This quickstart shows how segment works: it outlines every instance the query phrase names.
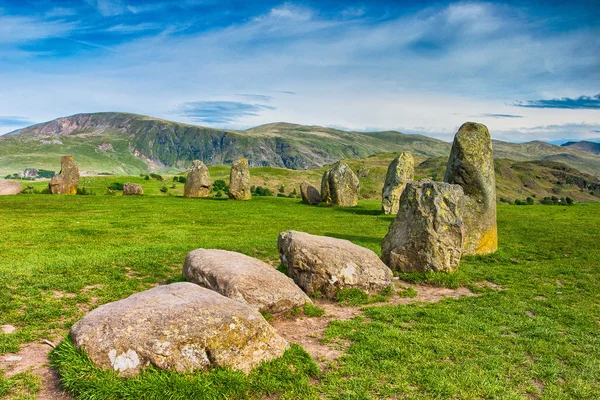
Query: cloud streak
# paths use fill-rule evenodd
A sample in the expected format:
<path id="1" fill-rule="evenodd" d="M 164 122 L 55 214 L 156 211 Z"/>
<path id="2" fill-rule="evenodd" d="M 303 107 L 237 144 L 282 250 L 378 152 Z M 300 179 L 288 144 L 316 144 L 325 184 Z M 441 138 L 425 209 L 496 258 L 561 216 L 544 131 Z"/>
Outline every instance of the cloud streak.
<path id="1" fill-rule="evenodd" d="M 591 110 L 600 109 L 600 94 L 593 96 L 582 96 L 575 98 L 565 98 L 545 100 L 539 100 L 517 101 L 513 103 L 513 106 L 530 108 L 569 109 L 575 110 L 578 109 L 587 109 Z"/>
<path id="2" fill-rule="evenodd" d="M 187 102 L 180 105 L 174 112 L 174 113 L 194 121 L 205 123 L 213 123 L 217 124 L 230 123 L 244 117 L 257 116 L 266 110 L 275 110 L 276 108 L 271 106 L 260 104 L 253 104 L 231 101 L 197 101 L 195 102 Z"/>
<path id="3" fill-rule="evenodd" d="M 14 116 L 0 116 L 0 126 L 8 126 L 6 127 L 14 126 L 25 126 L 30 124 L 34 124 L 32 120 L 26 117 Z"/>

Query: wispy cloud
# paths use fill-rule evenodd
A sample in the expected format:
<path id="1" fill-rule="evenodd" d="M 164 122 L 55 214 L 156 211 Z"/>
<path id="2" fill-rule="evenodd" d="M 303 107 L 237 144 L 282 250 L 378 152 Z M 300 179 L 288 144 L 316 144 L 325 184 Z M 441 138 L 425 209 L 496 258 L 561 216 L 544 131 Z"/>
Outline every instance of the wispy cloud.
<path id="1" fill-rule="evenodd" d="M 532 108 L 541 108 L 564 109 L 600 109 L 600 94 L 593 96 L 581 96 L 577 98 L 565 98 L 545 100 L 539 100 L 517 101 L 513 103 L 514 106 Z"/>
<path id="2" fill-rule="evenodd" d="M 250 100 L 266 102 L 270 102 L 274 98 L 271 96 L 256 94 L 236 94 L 239 96 L 246 98 Z"/>
<path id="3" fill-rule="evenodd" d="M 271 106 L 259 104 L 253 104 L 231 101 L 198 101 L 196 102 L 187 102 L 180 105 L 175 111 L 175 113 L 195 121 L 206 123 L 214 123 L 218 124 L 234 122 L 241 118 L 251 116 L 256 116 L 260 113 L 266 110 L 275 110 L 276 108 Z"/>
<path id="4" fill-rule="evenodd" d="M 480 114 L 481 117 L 501 118 L 523 118 L 523 116 L 521 115 L 507 114 L 487 113 L 483 113 L 485 114 Z"/>
<path id="5" fill-rule="evenodd" d="M 23 126 L 31 124 L 33 124 L 33 121 L 26 117 L 14 116 L 0 116 L 0 126 L 4 126 L 8 127 L 13 126 Z"/>

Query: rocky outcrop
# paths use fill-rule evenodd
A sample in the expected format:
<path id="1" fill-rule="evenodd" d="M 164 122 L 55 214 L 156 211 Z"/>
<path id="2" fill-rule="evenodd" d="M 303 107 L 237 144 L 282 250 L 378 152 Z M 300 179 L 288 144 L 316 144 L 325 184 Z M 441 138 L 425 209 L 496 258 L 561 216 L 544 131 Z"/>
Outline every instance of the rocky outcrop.
<path id="1" fill-rule="evenodd" d="M 50 194 L 76 194 L 80 177 L 79 170 L 72 156 L 63 156 L 61 160 L 61 170 L 59 174 L 51 178 L 49 185 Z"/>
<path id="2" fill-rule="evenodd" d="M 206 370 L 210 367 L 226 367 L 247 372 L 262 362 L 280 357 L 288 347 L 287 342 L 279 336 L 256 309 L 194 284 L 185 282 L 156 287 L 119 301 L 103 305 L 87 314 L 71 328 L 70 336 L 75 346 L 84 351 L 97 367 L 116 371 L 122 376 L 135 376 L 143 369 L 151 365 L 161 369 L 174 370 L 181 373 L 200 370 Z"/>
<path id="3" fill-rule="evenodd" d="M 210 176 L 209 170 L 203 162 L 199 160 L 195 160 L 187 175 L 184 190 L 184 197 L 190 198 L 191 197 L 207 197 L 210 195 L 212 182 Z"/>
<path id="4" fill-rule="evenodd" d="M 382 243 L 382 261 L 393 270 L 426 272 L 435 271 L 451 272 L 457 269 L 461 257 L 464 233 L 464 229 L 460 213 L 461 203 L 464 199 L 463 191 L 461 186 L 427 180 L 408 183 L 400 199 L 398 213 Z"/>
<path id="5" fill-rule="evenodd" d="M 5 180 L 1 180 L 3 181 L 0 181 L 0 195 L 15 195 L 21 193 L 22 189 L 22 185 L 20 183 L 12 181 Z"/>
<path id="6" fill-rule="evenodd" d="M 318 205 L 321 201 L 321 195 L 318 189 L 306 181 L 303 181 L 300 187 L 301 196 L 304 203 L 311 205 Z"/>
<path id="7" fill-rule="evenodd" d="M 326 298 L 334 299 L 338 291 L 343 288 L 357 288 L 369 292 L 381 290 L 391 285 L 392 272 L 379 258 L 373 251 L 356 245 L 346 240 L 308 234 L 303 232 L 290 231 L 279 234 L 278 245 L 281 262 L 287 267 L 289 276 L 309 295 L 316 293 Z"/>
<path id="8" fill-rule="evenodd" d="M 246 158 L 241 158 L 232 164 L 230 173 L 229 194 L 229 198 L 235 200 L 247 200 L 251 199 L 250 175 L 248 161 Z"/>
<path id="9" fill-rule="evenodd" d="M 359 190 L 360 186 L 359 179 L 347 164 L 338 161 L 330 170 L 325 172 L 323 177 L 321 199 L 324 201 L 340 207 L 352 207 L 358 205 Z"/>
<path id="10" fill-rule="evenodd" d="M 267 312 L 273 315 L 283 314 L 295 307 L 300 307 L 311 301 L 301 289 L 288 277 L 271 266 L 261 261 L 243 254 L 229 251 L 221 250 L 198 249 L 187 254 L 183 268 L 183 275 L 186 280 L 206 287 L 234 300 L 251 305 L 262 312 Z"/>
<path id="11" fill-rule="evenodd" d="M 382 211 L 386 214 L 394 214 L 398 212 L 399 202 L 400 197 L 407 183 L 414 179 L 414 158 L 410 152 L 403 152 L 394 159 L 390 164 L 387 170 L 386 177 L 382 193 Z"/>
<path id="12" fill-rule="evenodd" d="M 130 183 L 124 183 L 123 186 L 123 194 L 124 196 L 135 195 L 143 195 L 143 190 L 141 185 L 140 184 Z"/>
<path id="13" fill-rule="evenodd" d="M 496 190 L 494 165 L 491 136 L 485 125 L 472 122 L 467 122 L 461 126 L 455 137 L 443 181 L 453 184 L 457 184 L 462 187 L 467 198 L 461 211 L 462 216 L 465 227 L 465 237 L 463 247 L 463 254 L 488 254 L 496 251 L 498 247 L 498 241 L 496 215 Z"/>

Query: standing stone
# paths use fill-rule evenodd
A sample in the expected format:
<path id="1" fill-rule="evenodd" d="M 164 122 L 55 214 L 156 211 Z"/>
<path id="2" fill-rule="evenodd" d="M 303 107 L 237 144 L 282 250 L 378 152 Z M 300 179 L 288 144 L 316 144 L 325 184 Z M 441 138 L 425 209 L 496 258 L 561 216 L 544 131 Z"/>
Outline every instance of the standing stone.
<path id="1" fill-rule="evenodd" d="M 476 254 L 487 254 L 495 252 L 498 247 L 498 241 L 496 215 L 496 196 L 495 173 L 491 137 L 488 129 L 485 125 L 472 122 L 467 122 L 461 126 L 455 137 L 444 178 L 445 182 L 461 185 L 467 198 L 461 213 L 465 227 L 465 238 L 463 248 L 463 254 L 469 255 Z"/>
<path id="2" fill-rule="evenodd" d="M 382 193 L 382 211 L 386 214 L 394 214 L 398 212 L 399 202 L 400 197 L 407 183 L 408 182 L 414 180 L 414 158 L 410 152 L 403 152 L 391 162 L 387 170 L 386 177 Z"/>
<path id="3" fill-rule="evenodd" d="M 326 204 L 331 204 L 331 196 L 329 184 L 329 176 L 330 170 L 326 170 L 323 175 L 321 183 L 321 192 L 320 194 L 321 198 L 321 202 L 328 203 Z"/>
<path id="4" fill-rule="evenodd" d="M 307 294 L 317 293 L 326 298 L 335 299 L 337 293 L 340 289 L 349 288 L 357 288 L 368 292 L 381 290 L 392 284 L 392 272 L 379 258 L 373 251 L 354 244 L 347 240 L 313 235 L 303 232 L 289 231 L 280 233 L 278 240 L 278 247 L 281 261 L 288 269 L 288 274 Z"/>
<path id="5" fill-rule="evenodd" d="M 461 202 L 465 200 L 461 186 L 424 179 L 417 182 L 409 182 L 401 196 L 398 213 L 382 243 L 382 261 L 393 270 L 426 272 L 435 271 L 451 272 L 457 269 L 460 260 L 464 234 L 464 229 L 460 213 Z"/>
<path id="6" fill-rule="evenodd" d="M 131 195 L 143 195 L 143 190 L 141 186 L 141 185 L 133 183 L 124 183 L 123 186 L 123 194 L 124 196 Z"/>
<path id="7" fill-rule="evenodd" d="M 358 203 L 359 189 L 360 185 L 358 177 L 356 175 L 347 164 L 338 161 L 328 173 L 328 186 L 330 194 L 331 202 L 333 205 L 343 207 L 355 207 Z"/>
<path id="8" fill-rule="evenodd" d="M 212 182 L 210 178 L 210 174 L 205 164 L 199 160 L 195 160 L 187 175 L 184 190 L 184 197 L 190 198 L 191 197 L 207 197 L 210 195 Z"/>
<path id="9" fill-rule="evenodd" d="M 289 345 L 273 328 L 256 309 L 223 296 L 216 292 L 192 283 L 183 282 L 159 286 L 118 301 L 100 306 L 86 315 L 71 328 L 70 337 L 75 346 L 84 351 L 93 363 L 100 368 L 118 372 L 120 376 L 134 376 L 150 365 L 167 370 L 174 370 L 181 373 L 208 369 L 212 367 L 226 367 L 247 372 L 261 363 L 282 356 Z"/>
<path id="10" fill-rule="evenodd" d="M 76 194 L 80 175 L 79 174 L 79 170 L 72 156 L 63 156 L 61 160 L 61 170 L 59 174 L 51 178 L 49 185 L 49 189 L 52 194 Z"/>
<path id="11" fill-rule="evenodd" d="M 303 202 L 310 205 L 318 205 L 321 201 L 321 195 L 318 189 L 304 180 L 300 186 L 301 197 Z"/>
<path id="12" fill-rule="evenodd" d="M 241 158 L 232 164 L 230 175 L 229 192 L 229 198 L 235 200 L 247 200 L 251 199 L 250 176 L 248 161 L 246 158 Z"/>
<path id="13" fill-rule="evenodd" d="M 12 181 L 7 180 L 4 180 L 0 181 L 0 195 L 15 195 L 21 193 L 22 189 L 22 185 L 20 183 Z"/>
<path id="14" fill-rule="evenodd" d="M 222 250 L 198 249 L 187 254 L 183 268 L 183 275 L 186 280 L 206 287 L 234 300 L 250 305 L 262 312 L 267 312 L 273 315 L 279 315 L 287 313 L 295 307 L 302 307 L 306 303 L 312 302 L 301 289 L 289 277 L 262 261 L 237 252 Z"/>

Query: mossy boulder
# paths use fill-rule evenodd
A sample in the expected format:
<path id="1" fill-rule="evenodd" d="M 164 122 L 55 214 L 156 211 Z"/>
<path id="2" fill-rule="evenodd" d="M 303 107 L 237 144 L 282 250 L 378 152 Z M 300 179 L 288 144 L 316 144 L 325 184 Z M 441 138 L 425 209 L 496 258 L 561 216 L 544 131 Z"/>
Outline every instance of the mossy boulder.
<path id="1" fill-rule="evenodd" d="M 400 197 L 407 183 L 414 179 L 414 158 L 410 152 L 402 152 L 391 162 L 387 170 L 385 182 L 382 191 L 382 211 L 386 214 L 394 214 L 398 212 L 399 202 Z"/>
<path id="2" fill-rule="evenodd" d="M 139 195 L 143 195 L 143 189 L 141 185 L 139 184 L 127 182 L 123 184 L 123 196 Z"/>
<path id="3" fill-rule="evenodd" d="M 340 207 L 352 207 L 357 206 L 360 189 L 360 183 L 357 176 L 348 165 L 342 162 L 338 162 L 329 170 L 324 174 L 323 179 L 327 182 L 322 184 L 322 188 L 321 199 L 324 201 Z"/>
<path id="4" fill-rule="evenodd" d="M 262 362 L 282 356 L 289 344 L 276 333 L 274 329 L 255 308 L 228 298 L 218 293 L 191 283 L 184 282 L 161 286 L 133 295 L 125 299 L 103 305 L 87 314 L 71 328 L 70 336 L 75 346 L 84 351 L 95 365 L 103 369 L 118 371 L 120 376 L 134 376 L 150 365 L 167 370 L 173 370 L 182 373 L 207 369 L 211 367 L 227 367 L 247 373 Z"/>
<path id="5" fill-rule="evenodd" d="M 245 158 L 241 158 L 233 163 L 231 168 L 230 177 L 229 189 L 228 191 L 230 199 L 237 200 L 247 200 L 251 199 L 251 195 L 250 176 L 248 160 Z"/>
<path id="6" fill-rule="evenodd" d="M 73 156 L 63 156 L 61 159 L 61 170 L 59 174 L 51 178 L 49 185 L 50 194 L 76 194 L 80 176 L 79 170 L 76 164 Z"/>
<path id="7" fill-rule="evenodd" d="M 498 247 L 498 241 L 496 215 L 496 189 L 492 142 L 488 128 L 482 124 L 471 122 L 467 122 L 461 126 L 454 139 L 444 178 L 445 182 L 459 185 L 463 188 L 466 198 L 461 213 L 465 227 L 465 237 L 463 245 L 463 254 L 469 255 L 478 254 L 488 254 L 496 251 Z"/>
<path id="8" fill-rule="evenodd" d="M 300 186 L 301 197 L 303 202 L 310 205 L 318 205 L 321 201 L 321 195 L 318 189 L 305 180 Z"/>
<path id="9" fill-rule="evenodd" d="M 203 162 L 199 160 L 195 160 L 187 175 L 184 190 L 184 197 L 207 197 L 210 195 L 212 182 L 210 176 L 209 170 Z"/>
<path id="10" fill-rule="evenodd" d="M 382 261 L 393 270 L 429 272 L 451 272 L 457 269 L 461 258 L 464 233 L 464 229 L 460 213 L 461 204 L 465 199 L 462 188 L 458 185 L 454 185 L 428 180 L 423 180 L 416 182 L 411 182 L 406 185 L 399 202 L 400 206 L 396 218 L 390 226 L 388 232 L 382 242 Z"/>

